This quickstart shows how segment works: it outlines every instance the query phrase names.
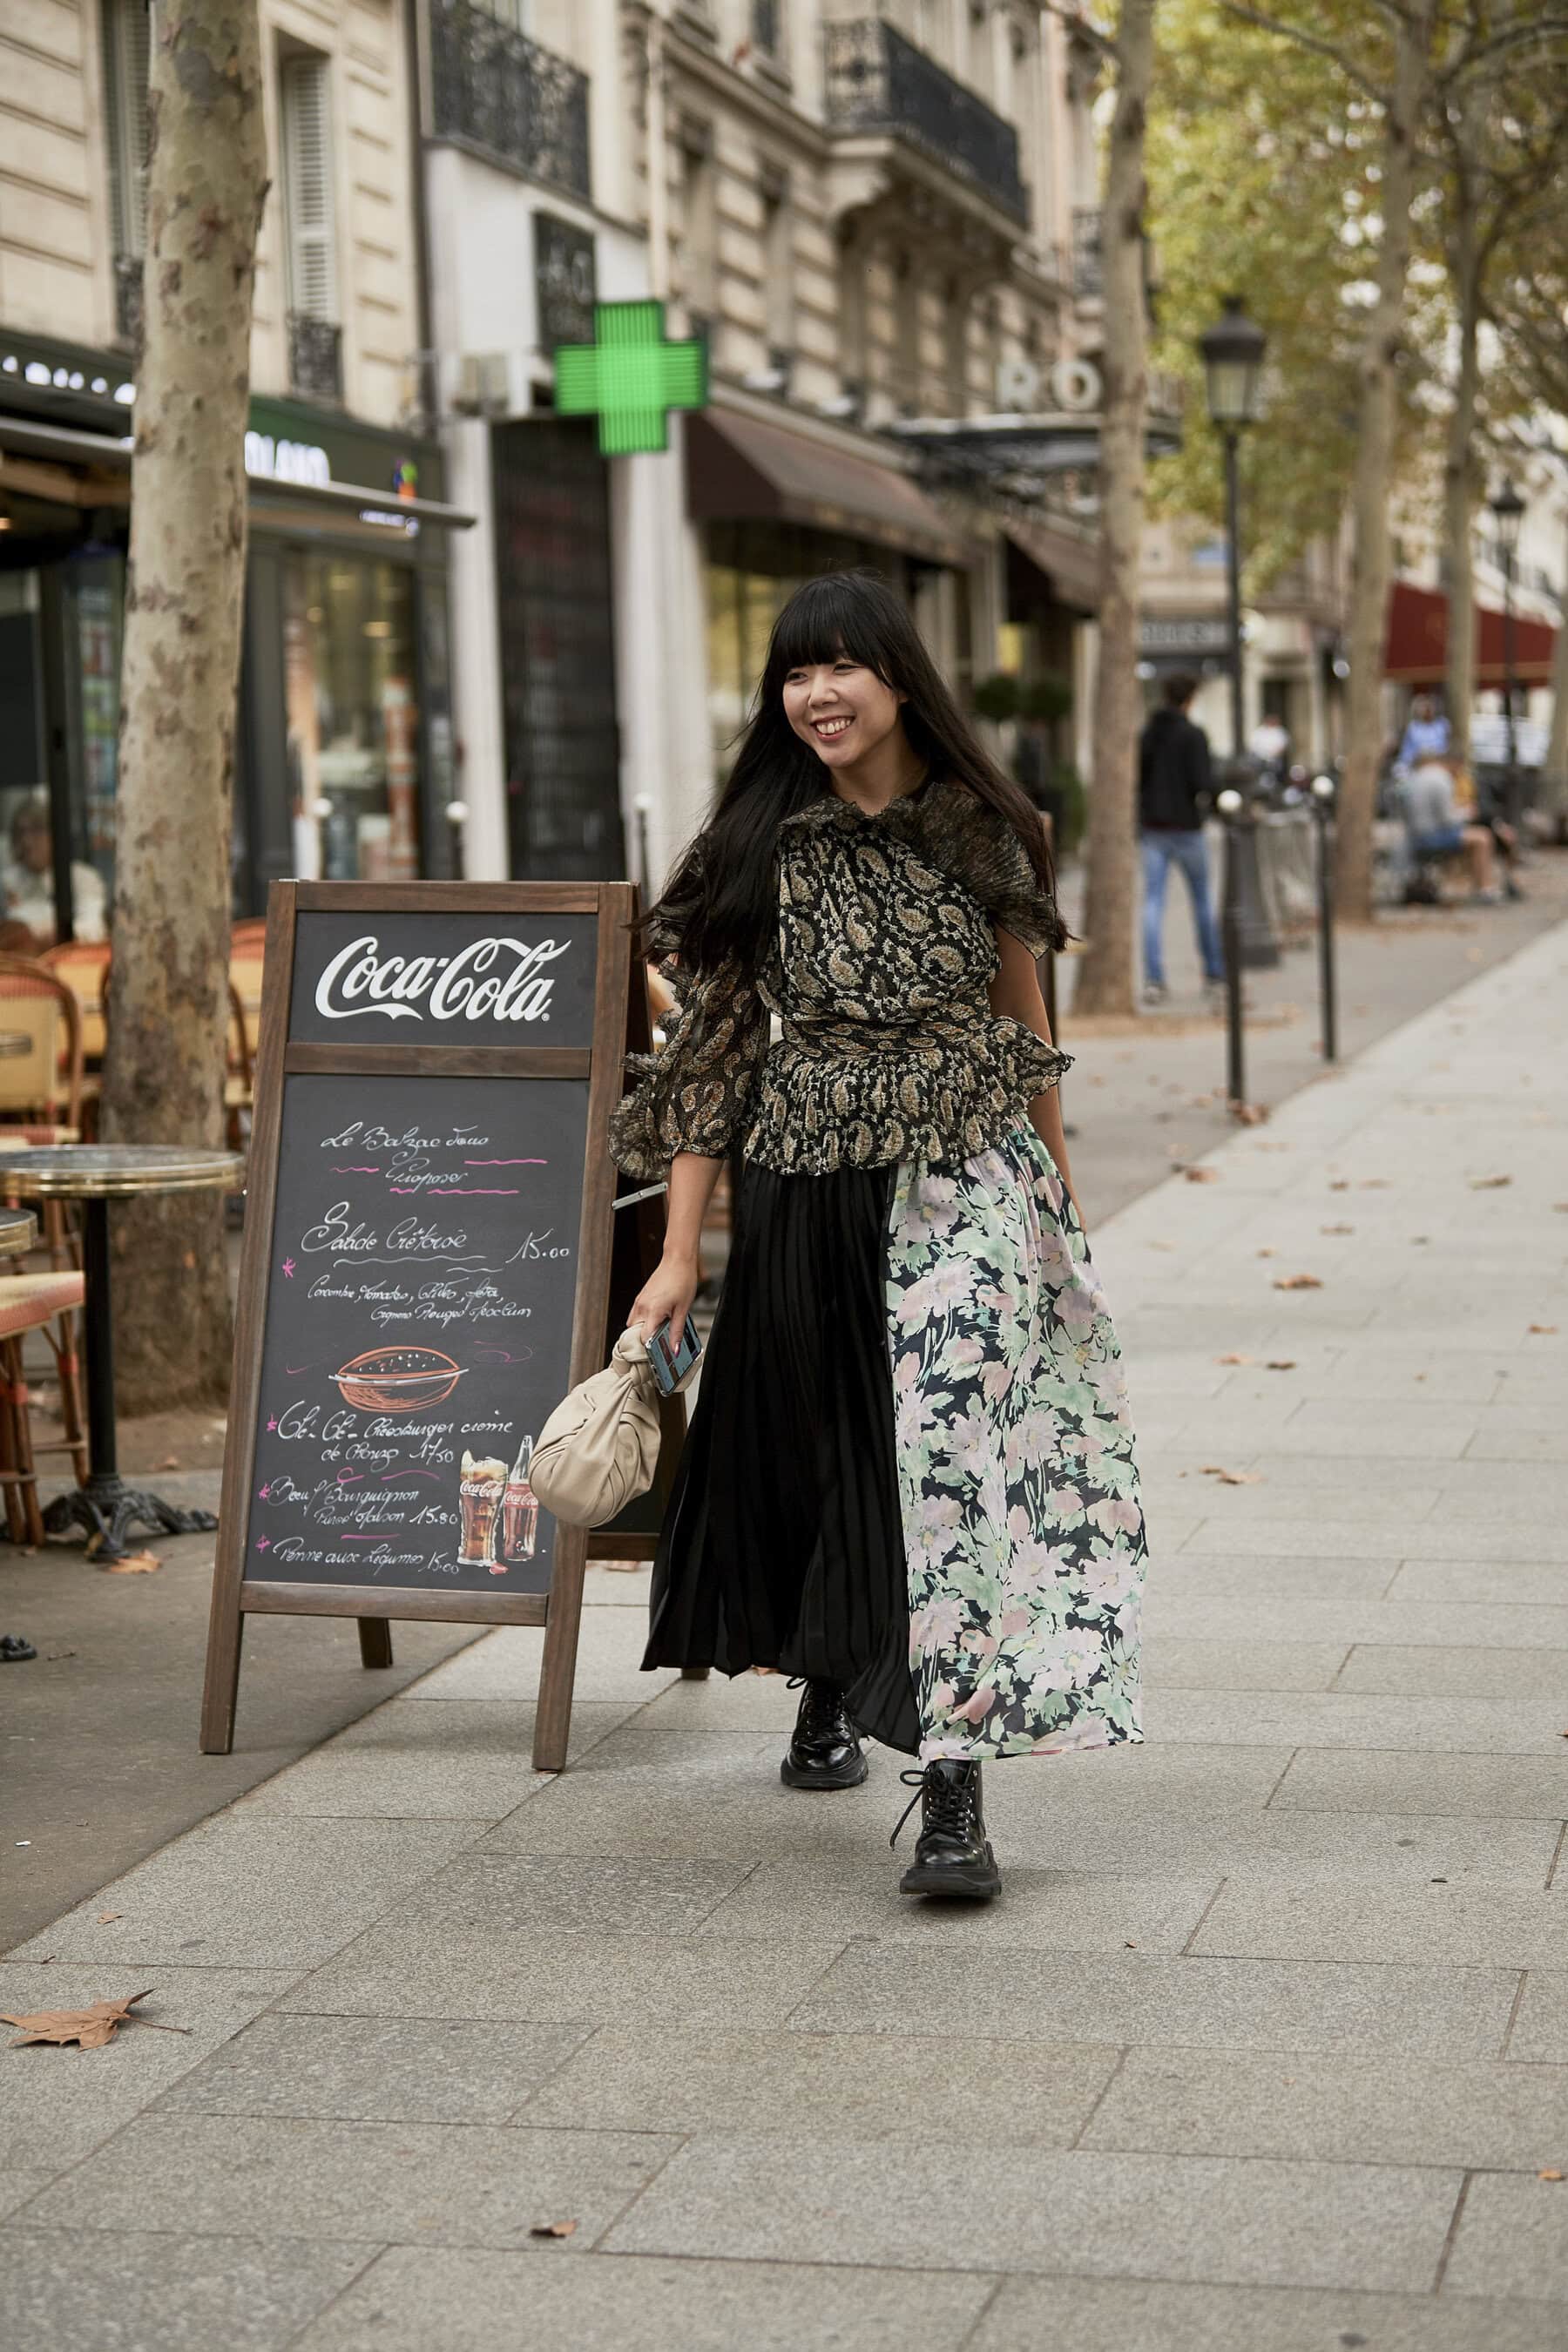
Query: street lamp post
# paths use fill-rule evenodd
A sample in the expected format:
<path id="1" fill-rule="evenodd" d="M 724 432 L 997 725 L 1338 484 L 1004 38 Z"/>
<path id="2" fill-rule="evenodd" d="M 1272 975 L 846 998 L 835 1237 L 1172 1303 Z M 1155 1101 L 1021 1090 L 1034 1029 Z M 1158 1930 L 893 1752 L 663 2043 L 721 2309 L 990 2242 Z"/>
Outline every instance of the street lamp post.
<path id="1" fill-rule="evenodd" d="M 1504 592 L 1504 677 L 1506 749 L 1505 807 L 1508 823 L 1518 834 L 1520 787 L 1515 713 L 1516 673 L 1516 639 L 1514 590 L 1517 545 L 1525 503 L 1511 478 L 1506 477 L 1489 502 L 1502 560 Z"/>
<path id="2" fill-rule="evenodd" d="M 1241 780 L 1245 741 L 1240 577 L 1239 439 L 1259 414 L 1266 340 L 1263 331 L 1246 314 L 1240 296 L 1226 297 L 1222 319 L 1197 339 L 1205 370 L 1208 414 L 1223 440 L 1226 519 L 1227 646 L 1231 713 L 1231 778 Z M 1221 793 L 1218 805 L 1225 821 L 1225 870 L 1223 883 L 1223 940 L 1226 968 L 1227 1094 L 1234 1108 L 1244 1103 L 1241 967 L 1269 968 L 1279 964 L 1279 951 L 1264 904 L 1258 871 L 1257 818 L 1246 797 L 1232 786 Z"/>

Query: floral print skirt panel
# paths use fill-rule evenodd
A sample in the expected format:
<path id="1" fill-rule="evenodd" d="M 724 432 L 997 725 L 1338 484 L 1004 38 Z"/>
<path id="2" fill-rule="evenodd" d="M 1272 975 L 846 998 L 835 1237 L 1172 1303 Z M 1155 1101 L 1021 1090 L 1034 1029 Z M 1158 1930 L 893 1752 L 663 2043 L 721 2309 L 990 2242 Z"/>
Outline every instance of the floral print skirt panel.
<path id="1" fill-rule="evenodd" d="M 910 1607 L 910 1664 L 921 1727 L 921 1759 L 1059 1752 L 1141 1739 L 1139 1622 L 1146 1549 L 1129 1407 L 1118 1344 L 1081 1228 L 1049 1152 L 1031 1127 L 952 1168 L 908 1160 L 898 1166 L 889 1216 L 886 1292 L 899 1481 Z"/>

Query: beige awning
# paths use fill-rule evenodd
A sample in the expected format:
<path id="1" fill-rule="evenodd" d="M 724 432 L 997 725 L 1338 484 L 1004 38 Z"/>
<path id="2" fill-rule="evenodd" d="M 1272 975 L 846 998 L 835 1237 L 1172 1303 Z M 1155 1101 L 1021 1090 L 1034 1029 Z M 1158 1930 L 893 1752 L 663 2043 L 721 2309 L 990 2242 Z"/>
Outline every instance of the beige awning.
<path id="1" fill-rule="evenodd" d="M 1002 525 L 1008 539 L 1050 582 L 1058 602 L 1092 616 L 1098 610 L 1100 600 L 1098 543 L 1078 539 L 1048 522 L 1009 518 Z"/>
<path id="2" fill-rule="evenodd" d="M 973 552 L 961 533 L 901 467 L 784 425 L 725 410 L 712 409 L 689 415 L 686 432 L 689 512 L 698 521 L 755 520 L 784 520 L 867 540 L 943 564 L 965 566 Z"/>

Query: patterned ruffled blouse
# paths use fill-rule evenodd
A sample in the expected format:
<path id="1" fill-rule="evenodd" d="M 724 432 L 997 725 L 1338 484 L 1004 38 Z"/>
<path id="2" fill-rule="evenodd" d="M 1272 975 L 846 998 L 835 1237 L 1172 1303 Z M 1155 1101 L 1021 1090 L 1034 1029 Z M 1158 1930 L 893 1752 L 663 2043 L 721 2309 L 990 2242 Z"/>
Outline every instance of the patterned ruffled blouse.
<path id="1" fill-rule="evenodd" d="M 732 967 L 691 978 L 679 966 L 679 928 L 674 920 L 653 927 L 647 948 L 679 996 L 661 1053 L 626 1057 L 634 1085 L 612 1116 L 609 1142 L 617 1165 L 637 1179 L 657 1178 L 679 1150 L 724 1157 L 738 1139 L 746 1158 L 777 1172 L 821 1172 L 915 1158 L 955 1163 L 998 1143 L 1071 1063 L 1019 1021 L 990 1013 L 987 989 L 999 962 L 994 926 L 1007 930 L 1037 955 L 1065 941 L 1062 923 L 1014 830 L 963 786 L 935 778 L 869 816 L 828 789 L 779 829 L 777 942 L 752 982 L 739 982 Z"/>

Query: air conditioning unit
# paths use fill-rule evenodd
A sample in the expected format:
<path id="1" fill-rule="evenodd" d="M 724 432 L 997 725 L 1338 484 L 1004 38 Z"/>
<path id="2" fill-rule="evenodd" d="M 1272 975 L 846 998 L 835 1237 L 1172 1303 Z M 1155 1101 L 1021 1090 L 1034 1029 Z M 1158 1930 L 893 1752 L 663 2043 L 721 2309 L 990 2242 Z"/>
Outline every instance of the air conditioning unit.
<path id="1" fill-rule="evenodd" d="M 452 405 L 458 413 L 479 415 L 504 415 L 511 406 L 511 357 L 505 352 L 461 354 Z"/>

